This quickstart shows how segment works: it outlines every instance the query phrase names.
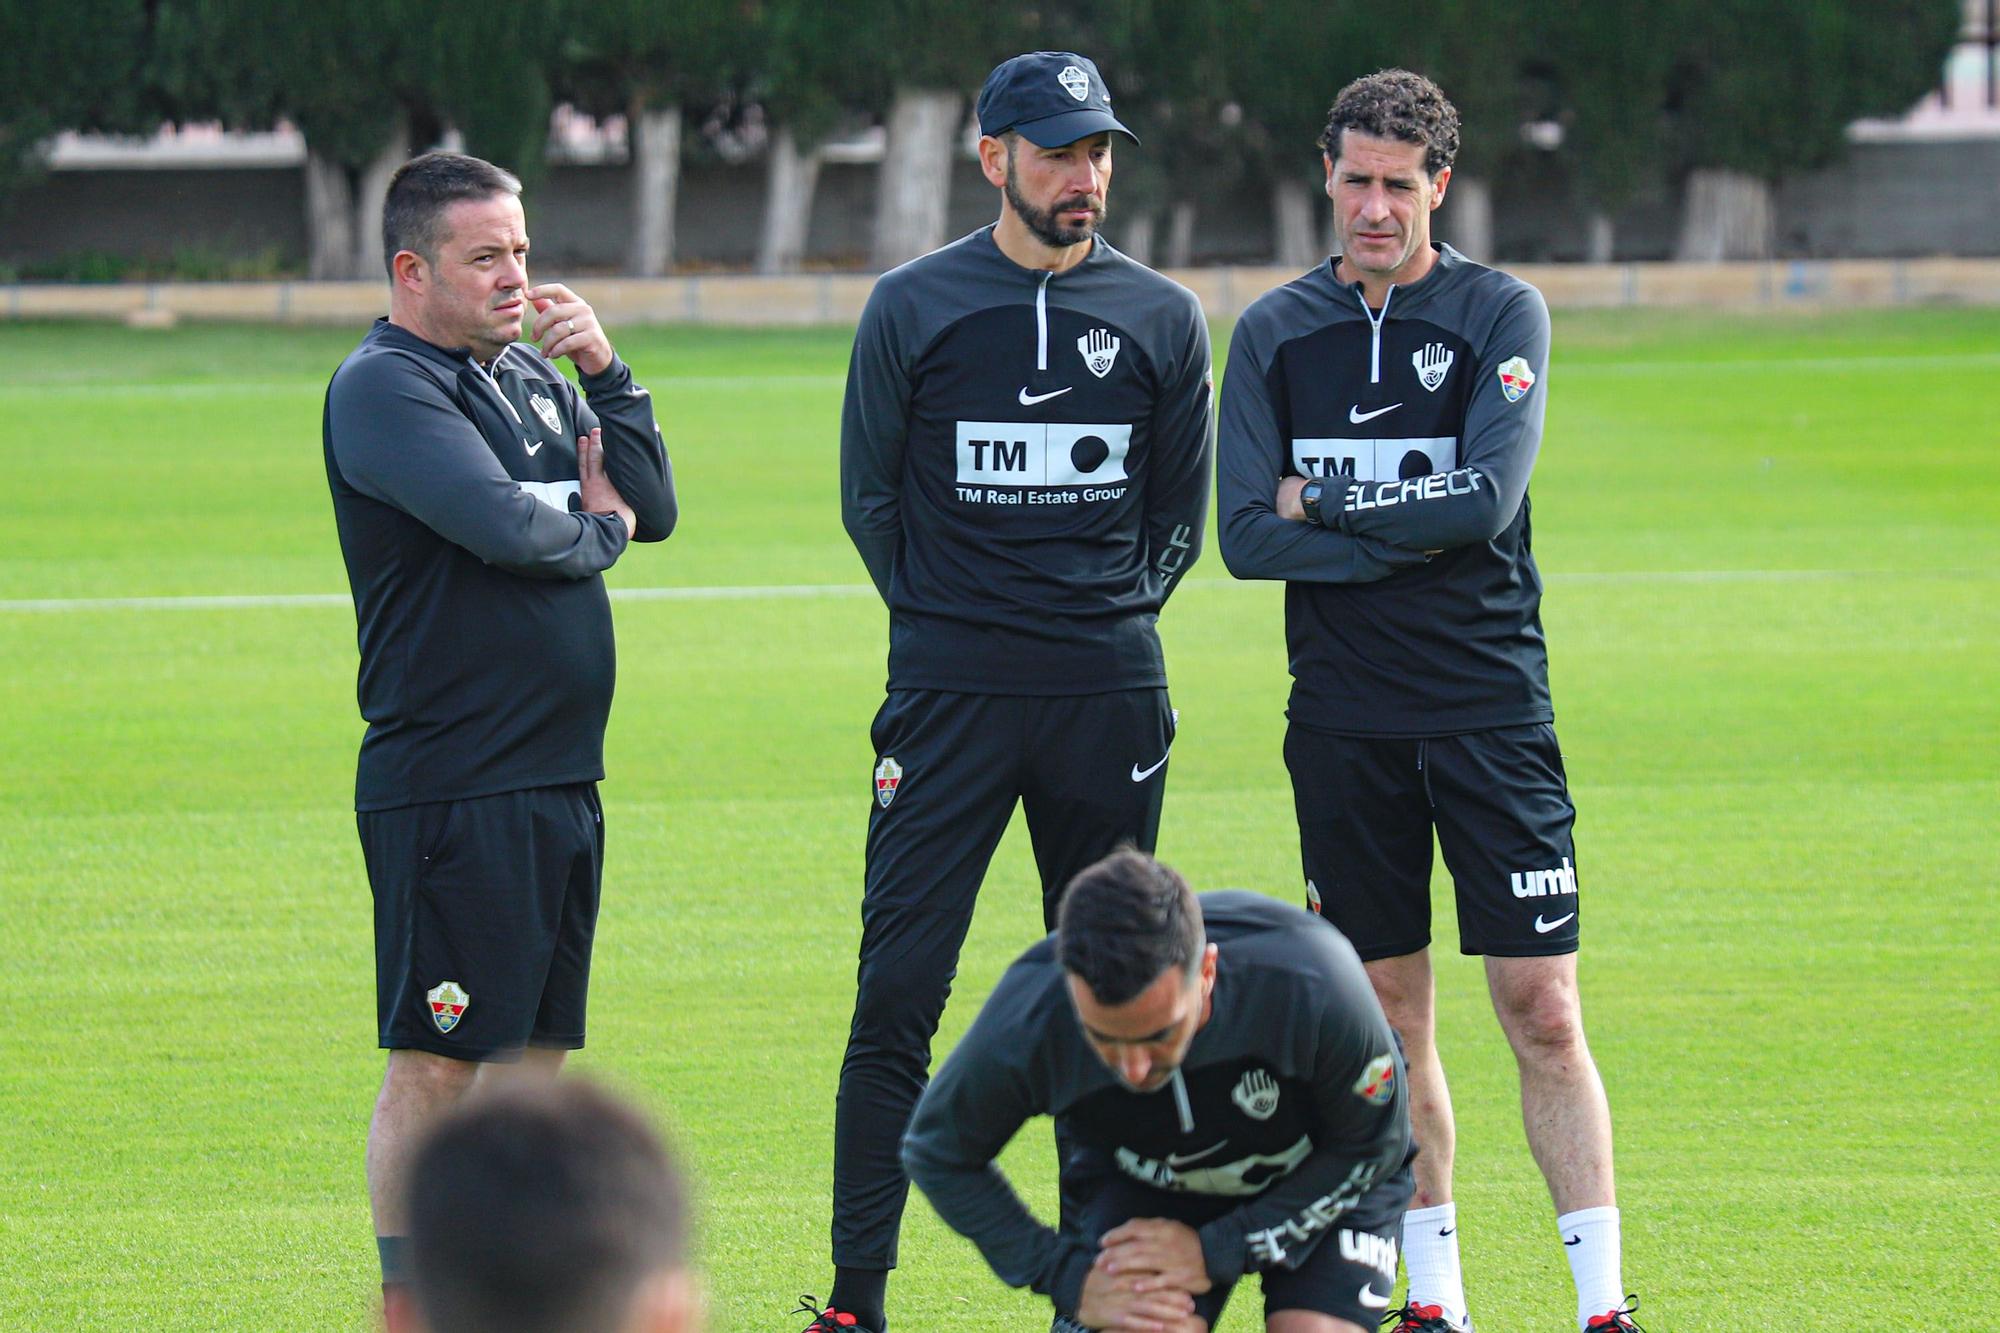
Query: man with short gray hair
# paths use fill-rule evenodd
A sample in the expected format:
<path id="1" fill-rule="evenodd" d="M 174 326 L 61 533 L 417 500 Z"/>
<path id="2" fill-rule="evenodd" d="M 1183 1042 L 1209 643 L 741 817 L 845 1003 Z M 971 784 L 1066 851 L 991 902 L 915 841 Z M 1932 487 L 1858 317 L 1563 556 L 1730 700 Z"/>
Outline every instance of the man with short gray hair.
<path id="1" fill-rule="evenodd" d="M 662 541 L 677 521 L 672 474 L 648 396 L 615 353 L 592 307 L 562 283 L 527 283 L 528 234 L 514 176 L 462 153 L 428 153 L 405 164 L 391 181 L 383 214 L 391 309 L 341 365 L 327 389 L 323 423 L 324 459 L 357 618 L 360 711 L 368 723 L 359 758 L 354 804 L 374 902 L 379 1044 L 390 1051 L 368 1138 L 367 1172 L 386 1293 L 404 1277 L 403 1184 L 410 1143 L 481 1076 L 511 1064 L 551 1075 L 585 1036 L 585 1004 L 603 861 L 602 744 L 615 679 L 612 621 L 602 573 L 635 541 Z M 580 372 L 580 394 L 551 359 L 566 356 Z"/>

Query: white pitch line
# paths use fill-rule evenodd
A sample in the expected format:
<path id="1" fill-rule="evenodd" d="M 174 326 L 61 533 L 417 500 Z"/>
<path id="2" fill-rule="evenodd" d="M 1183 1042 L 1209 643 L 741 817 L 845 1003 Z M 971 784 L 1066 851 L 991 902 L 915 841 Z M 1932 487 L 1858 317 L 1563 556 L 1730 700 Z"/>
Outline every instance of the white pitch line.
<path id="1" fill-rule="evenodd" d="M 324 379 L 303 380 L 162 382 L 93 381 L 82 379 L 66 381 L 0 385 L 0 398 L 81 397 L 147 397 L 189 399 L 323 394 L 327 385 Z M 798 388 L 834 388 L 845 384 L 845 374 L 820 375 L 651 377 L 646 383 L 658 395 L 683 391 L 735 391 Z"/>
<path id="2" fill-rule="evenodd" d="M 1558 355 L 1555 368 L 1562 377 L 1682 374 L 1689 372 L 1727 374 L 1779 371 L 1842 373 L 1875 370 L 1925 370 L 2000 365 L 2000 351 L 1907 355 L 1882 355 L 1806 358 L 1744 358 L 1728 360 L 1665 360 L 1570 362 Z M 139 396 L 190 399 L 324 393 L 324 379 L 266 381 L 210 381 L 186 383 L 159 383 L 80 380 L 0 385 L 0 399 L 51 397 L 126 397 Z M 647 384 L 660 396 L 681 390 L 745 392 L 774 388 L 831 388 L 845 384 L 845 374 L 762 376 L 734 375 L 649 377 Z"/>
<path id="3" fill-rule="evenodd" d="M 1758 570 L 1584 571 L 1545 575 L 1545 581 L 1554 584 L 1691 584 L 1772 583 L 1885 579 L 1958 580 L 1992 580 L 2000 577 L 1995 570 Z M 349 608 L 351 596 L 341 593 L 310 593 L 0 600 L 0 614 L 124 611 L 199 611 L 278 608 Z M 809 585 L 736 585 L 618 588 L 609 591 L 613 601 L 656 602 L 763 600 L 874 597 L 873 584 Z M 1223 578 L 1196 578 L 1187 582 L 1204 586 L 1234 586 L 1237 581 Z"/>
<path id="4" fill-rule="evenodd" d="M 1563 359 L 1558 351 L 1554 368 L 1564 377 L 1579 375 L 1644 375 L 1651 374 L 1771 372 L 1795 371 L 1845 373 L 1856 371 L 1896 369 L 1907 370 L 1947 369 L 1983 365 L 2000 365 L 2000 352 L 1941 353 L 1904 356 L 1863 355 L 1844 357 L 1794 358 L 1742 358 L 1730 360 L 1663 360 L 1572 363 Z"/>
<path id="5" fill-rule="evenodd" d="M 312 607 L 352 607 L 351 596 L 343 593 L 308 593 L 304 594 L 271 594 L 0 600 L 0 613 L 50 613 L 116 611 L 193 611 Z M 614 588 L 609 595 L 613 601 L 704 601 L 836 597 L 874 595 L 874 585 L 746 585 L 637 588 Z"/>

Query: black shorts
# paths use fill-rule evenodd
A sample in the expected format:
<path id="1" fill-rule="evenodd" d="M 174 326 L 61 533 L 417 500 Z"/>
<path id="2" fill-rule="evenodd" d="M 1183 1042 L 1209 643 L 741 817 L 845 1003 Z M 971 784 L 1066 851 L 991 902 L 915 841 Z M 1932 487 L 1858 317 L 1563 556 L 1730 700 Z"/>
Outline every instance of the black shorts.
<path id="1" fill-rule="evenodd" d="M 574 1050 L 584 1044 L 586 997 L 603 862 L 603 823 L 595 784 L 581 783 L 361 813 L 357 821 L 374 899 L 380 1046 L 391 1049 L 416 1049 L 464 1060 L 511 1060 L 527 1045 Z"/>
<path id="2" fill-rule="evenodd" d="M 1409 1157 L 1400 1168 L 1381 1180 L 1327 1230 L 1308 1242 L 1294 1244 L 1284 1266 L 1260 1272 L 1266 1322 L 1278 1311 L 1304 1309 L 1374 1328 L 1383 1320 L 1396 1281 L 1401 1223 L 1415 1188 Z M 1197 1228 L 1239 1206 L 1243 1200 L 1154 1189 L 1121 1174 L 1091 1176 L 1083 1188 L 1093 1190 L 1082 1216 L 1083 1234 L 1094 1242 L 1112 1228 L 1135 1218 L 1168 1218 Z M 1195 1310 L 1213 1329 L 1230 1297 L 1234 1285 L 1218 1284 L 1195 1298 Z"/>
<path id="3" fill-rule="evenodd" d="M 1321 912 L 1347 936 L 1365 961 L 1401 956 L 1426 948 L 1431 939 L 1432 828 L 1454 882 L 1462 953 L 1512 957 L 1557 955 L 1577 951 L 1579 931 L 1573 809 L 1554 728 L 1545 723 L 1430 739 L 1344 738 L 1292 724 L 1287 731 L 1284 756 L 1292 777 L 1309 907 Z"/>

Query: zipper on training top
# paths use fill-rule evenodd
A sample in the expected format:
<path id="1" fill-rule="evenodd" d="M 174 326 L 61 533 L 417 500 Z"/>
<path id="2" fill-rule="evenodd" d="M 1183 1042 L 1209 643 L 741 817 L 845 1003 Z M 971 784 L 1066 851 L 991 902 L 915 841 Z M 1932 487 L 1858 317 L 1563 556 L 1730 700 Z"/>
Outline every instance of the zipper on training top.
<path id="1" fill-rule="evenodd" d="M 1195 1128 L 1195 1124 L 1188 1095 L 1180 1068 L 1176 1067 L 1172 1072 L 1169 1080 L 1173 1090 L 1182 1134 L 1192 1133 Z"/>
<path id="2" fill-rule="evenodd" d="M 472 358 L 471 363 L 503 404 L 518 425 L 525 424 L 519 413 L 498 384 L 497 379 L 488 368 Z"/>
<path id="3" fill-rule="evenodd" d="M 1048 332 L 1046 306 L 1046 290 L 1050 279 L 1054 274 L 1050 271 L 1044 271 L 1037 289 L 1036 302 L 1037 330 L 1037 355 L 1036 370 L 1045 372 L 1048 368 Z"/>
<path id="4" fill-rule="evenodd" d="M 1385 295 L 1384 305 L 1379 313 L 1368 307 L 1361 286 L 1357 283 L 1352 288 L 1365 315 L 1370 320 L 1372 330 L 1370 384 L 1380 383 L 1380 351 L 1382 324 L 1388 311 L 1396 286 L 1392 284 Z"/>

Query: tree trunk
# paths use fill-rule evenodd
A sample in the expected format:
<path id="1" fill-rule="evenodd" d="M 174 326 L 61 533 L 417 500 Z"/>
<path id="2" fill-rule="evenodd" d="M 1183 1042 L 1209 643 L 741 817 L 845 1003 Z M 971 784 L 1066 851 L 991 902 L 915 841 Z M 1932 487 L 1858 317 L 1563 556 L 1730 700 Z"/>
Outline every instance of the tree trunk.
<path id="1" fill-rule="evenodd" d="M 1311 268 L 1321 257 L 1314 233 L 1313 194 L 1307 181 L 1286 176 L 1273 183 L 1272 202 L 1275 237 L 1275 260 L 1280 267 L 1299 270 Z"/>
<path id="2" fill-rule="evenodd" d="M 678 105 L 659 109 L 636 102 L 628 114 L 632 171 L 631 234 L 628 267 L 632 274 L 644 277 L 663 276 L 673 261 L 675 239 L 674 228 L 681 154 L 682 114 Z"/>
<path id="3" fill-rule="evenodd" d="M 884 156 L 877 193 L 877 211 L 872 260 L 877 269 L 888 269 L 935 249 L 945 241 L 950 177 L 960 120 L 961 98 L 953 92 L 903 87 L 897 91 L 889 115 Z"/>
<path id="4" fill-rule="evenodd" d="M 408 125 L 400 120 L 390 138 L 358 175 L 353 198 L 354 216 L 354 258 L 350 276 L 357 278 L 386 275 L 386 259 L 384 253 L 383 210 L 390 181 L 396 170 L 410 158 Z"/>
<path id="5" fill-rule="evenodd" d="M 314 279 L 338 279 L 350 277 L 355 248 L 353 193 L 346 166 L 321 154 L 309 143 L 305 171 L 305 194 L 309 276 Z"/>
<path id="6" fill-rule="evenodd" d="M 1607 264 L 1613 262 L 1615 251 L 1615 228 L 1611 216 L 1603 212 L 1593 211 L 1589 216 L 1587 226 L 1587 261 L 1596 264 Z"/>
<path id="7" fill-rule="evenodd" d="M 805 254 L 812 210 L 822 156 L 818 148 L 802 154 L 790 129 L 780 126 L 770 140 L 763 222 L 757 261 L 757 272 L 770 274 L 798 272 Z"/>
<path id="8" fill-rule="evenodd" d="M 1443 209 L 1449 213 L 1446 240 L 1467 257 L 1481 263 L 1490 263 L 1494 252 L 1492 194 L 1487 182 L 1478 178 L 1455 177 L 1450 184 L 1447 203 Z"/>
<path id="9" fill-rule="evenodd" d="M 1156 227 L 1156 215 L 1151 212 L 1130 215 L 1125 220 L 1120 233 L 1119 249 L 1130 258 L 1144 265 L 1151 266 L 1153 262 Z"/>
<path id="10" fill-rule="evenodd" d="M 1175 201 L 1170 210 L 1165 259 L 1167 268 L 1186 268 L 1191 266 L 1193 255 L 1193 239 L 1196 205 L 1192 200 Z"/>
<path id="11" fill-rule="evenodd" d="M 1771 258 L 1774 246 L 1773 190 L 1768 182 L 1760 178 L 1722 169 L 1707 168 L 1694 170 L 1687 181 L 1682 226 L 1675 257 L 1682 262 L 1715 262 L 1727 260 L 1759 260 Z"/>

